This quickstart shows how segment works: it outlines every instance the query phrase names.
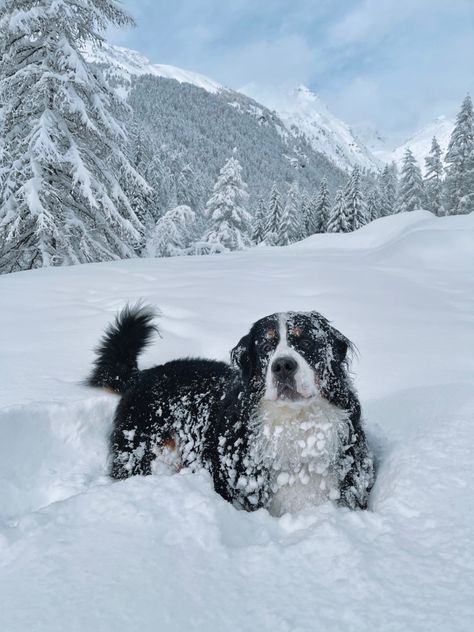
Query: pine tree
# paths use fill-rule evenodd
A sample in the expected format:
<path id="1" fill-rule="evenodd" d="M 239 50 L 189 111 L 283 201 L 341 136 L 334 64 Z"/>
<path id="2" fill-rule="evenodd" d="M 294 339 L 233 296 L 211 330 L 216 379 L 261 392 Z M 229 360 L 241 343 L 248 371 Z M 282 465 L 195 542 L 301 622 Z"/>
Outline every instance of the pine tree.
<path id="1" fill-rule="evenodd" d="M 280 230 L 281 221 L 283 212 L 280 195 L 276 184 L 273 184 L 270 196 L 267 218 L 267 222 L 265 228 L 265 242 L 270 245 L 276 245 L 277 241 L 277 237 Z"/>
<path id="2" fill-rule="evenodd" d="M 267 211 L 264 199 L 260 197 L 257 203 L 257 208 L 254 215 L 253 219 L 253 223 L 252 240 L 254 244 L 259 244 L 264 242 L 265 236 L 265 231 L 266 219 Z"/>
<path id="3" fill-rule="evenodd" d="M 411 150 L 408 147 L 405 152 L 400 182 L 399 201 L 399 212 L 407 212 L 422 208 L 424 207 L 425 197 L 423 182 L 421 171 Z"/>
<path id="4" fill-rule="evenodd" d="M 222 168 L 214 187 L 213 193 L 206 206 L 206 214 L 209 219 L 209 227 L 204 237 L 203 241 L 207 244 L 210 251 L 218 252 L 228 250 L 239 250 L 251 245 L 250 237 L 251 216 L 243 207 L 248 197 L 247 190 L 247 185 L 243 182 L 241 174 L 242 169 L 240 163 L 235 157 L 231 157 Z"/>
<path id="5" fill-rule="evenodd" d="M 451 136 L 446 156 L 446 178 L 445 182 L 446 192 L 446 206 L 447 214 L 462 214 L 474 211 L 474 117 L 472 101 L 469 95 L 464 99 Z"/>
<path id="6" fill-rule="evenodd" d="M 345 194 L 343 190 L 339 189 L 336 193 L 333 205 L 330 211 L 327 227 L 327 232 L 347 232 L 351 231 L 347 210 Z"/>
<path id="7" fill-rule="evenodd" d="M 312 210 L 311 205 L 311 201 L 305 191 L 301 197 L 300 213 L 301 223 L 300 229 L 301 235 L 301 239 L 308 237 L 310 233 L 309 234 L 308 230 L 311 220 L 311 216 Z"/>
<path id="8" fill-rule="evenodd" d="M 192 165 L 187 162 L 182 164 L 181 160 L 176 176 L 176 192 L 177 200 L 179 205 L 190 205 L 194 202 L 196 194 L 197 179 Z"/>
<path id="9" fill-rule="evenodd" d="M 153 215 L 153 210 L 156 193 L 148 183 L 150 169 L 153 162 L 153 157 L 150 146 L 146 139 L 146 132 L 136 119 L 133 118 L 128 128 L 127 158 L 134 170 L 131 174 L 125 172 L 121 179 L 124 184 L 131 207 L 144 228 L 145 235 L 151 230 L 155 223 Z M 141 174 L 142 179 L 137 180 L 135 173 Z"/>
<path id="10" fill-rule="evenodd" d="M 177 192 L 176 179 L 174 173 L 169 175 L 167 183 L 166 212 L 178 206 L 178 197 Z"/>
<path id="11" fill-rule="evenodd" d="M 163 257 L 176 256 L 190 254 L 190 250 L 193 239 L 193 228 L 195 224 L 196 216 L 189 206 L 185 205 L 182 205 L 170 210 L 157 221 L 154 229 L 147 243 L 146 254 L 153 257 Z"/>
<path id="12" fill-rule="evenodd" d="M 330 197 L 326 178 L 322 178 L 320 185 L 320 188 L 317 197 L 312 202 L 310 207 L 311 211 L 310 219 L 308 222 L 308 234 L 322 233 L 326 231 L 331 208 Z"/>
<path id="13" fill-rule="evenodd" d="M 300 212 L 300 208 L 299 193 L 297 184 L 293 183 L 289 188 L 286 201 L 281 219 L 280 228 L 277 234 L 276 245 L 284 246 L 295 242 L 301 239 L 301 226 L 302 220 Z"/>
<path id="14" fill-rule="evenodd" d="M 396 164 L 393 161 L 391 165 L 385 165 L 379 180 L 380 184 L 379 184 L 381 195 L 380 209 L 379 216 L 386 216 L 394 214 L 397 210 L 398 182 L 398 177 Z"/>
<path id="15" fill-rule="evenodd" d="M 443 166 L 441 158 L 441 150 L 436 137 L 433 137 L 431 147 L 430 153 L 425 159 L 426 171 L 424 180 L 427 208 L 438 216 L 444 215 L 443 200 Z"/>
<path id="16" fill-rule="evenodd" d="M 86 63 L 80 49 L 87 42 L 101 43 L 102 39 L 98 32 L 110 25 L 129 25 L 133 21 L 113 0 L 4 0 L 0 5 L 0 101 L 3 107 L 2 134 L 6 140 L 2 171 L 8 169 L 0 196 L 0 271 L 5 272 L 49 265 L 68 264 L 134 256 L 141 240 L 142 227 L 121 184 L 128 178 L 147 187 L 130 164 L 120 147 L 126 142 L 123 129 L 110 112 L 121 107 L 118 97 L 105 83 L 100 72 Z"/>
<path id="17" fill-rule="evenodd" d="M 381 207 L 381 195 L 379 190 L 377 187 L 373 187 L 369 192 L 367 196 L 367 217 L 369 222 L 379 218 L 381 215 L 380 211 Z"/>
<path id="18" fill-rule="evenodd" d="M 369 221 L 366 204 L 362 193 L 360 168 L 357 165 L 353 170 L 351 175 L 347 183 L 344 191 L 348 221 L 349 230 L 356 230 L 360 228 Z"/>

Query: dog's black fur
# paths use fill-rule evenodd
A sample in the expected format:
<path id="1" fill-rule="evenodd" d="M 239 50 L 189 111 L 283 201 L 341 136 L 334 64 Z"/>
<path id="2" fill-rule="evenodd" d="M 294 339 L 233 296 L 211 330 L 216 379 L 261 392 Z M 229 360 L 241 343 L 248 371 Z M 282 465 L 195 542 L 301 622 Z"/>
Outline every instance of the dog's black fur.
<path id="1" fill-rule="evenodd" d="M 204 467 L 212 473 L 216 492 L 235 505 L 248 510 L 269 506 L 273 495 L 271 465 L 254 450 L 261 434 L 260 411 L 265 392 L 269 365 L 278 344 L 278 323 L 282 316 L 275 314 L 257 321 L 231 352 L 231 364 L 203 359 L 180 359 L 145 370 L 138 370 L 137 358 L 157 329 L 153 324 L 153 311 L 143 307 L 126 307 L 107 331 L 100 344 L 94 370 L 88 381 L 89 385 L 104 387 L 122 395 L 116 412 L 111 440 L 111 477 L 119 479 L 138 474 L 148 475 L 157 456 L 163 450 L 176 447 L 181 467 Z M 349 341 L 316 312 L 284 314 L 288 324 L 288 343 L 292 352 L 312 369 L 320 396 L 344 415 L 344 426 L 338 448 L 332 456 L 332 465 L 338 473 L 338 503 L 349 508 L 366 508 L 368 495 L 373 482 L 373 463 L 362 426 L 360 405 L 348 375 L 347 354 L 352 348 Z M 295 392 L 294 384 L 289 380 L 282 389 Z M 272 339 L 268 338 L 268 331 L 275 333 Z"/>

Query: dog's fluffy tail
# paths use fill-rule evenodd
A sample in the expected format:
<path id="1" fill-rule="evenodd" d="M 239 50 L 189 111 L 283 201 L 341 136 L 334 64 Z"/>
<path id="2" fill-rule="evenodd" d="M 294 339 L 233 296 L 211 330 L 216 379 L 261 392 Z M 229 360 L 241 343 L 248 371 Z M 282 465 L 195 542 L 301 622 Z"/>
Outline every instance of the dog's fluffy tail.
<path id="1" fill-rule="evenodd" d="M 97 355 L 92 373 L 86 381 L 89 386 L 102 387 L 121 394 L 131 386 L 138 375 L 137 357 L 149 343 L 154 333 L 158 332 L 158 328 L 153 322 L 156 313 L 149 307 L 138 304 L 134 306 L 127 305 L 116 317 L 114 322 L 107 329 L 96 350 Z"/>

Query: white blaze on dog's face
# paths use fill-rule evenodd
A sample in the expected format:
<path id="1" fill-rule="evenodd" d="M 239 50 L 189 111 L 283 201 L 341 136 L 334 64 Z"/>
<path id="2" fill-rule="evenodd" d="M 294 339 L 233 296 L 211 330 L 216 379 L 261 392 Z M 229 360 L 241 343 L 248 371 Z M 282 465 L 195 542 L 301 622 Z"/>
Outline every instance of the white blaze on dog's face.
<path id="1" fill-rule="evenodd" d="M 294 402 L 304 403 L 319 394 L 317 383 L 317 376 L 314 369 L 296 348 L 301 345 L 307 348 L 312 344 L 317 344 L 311 337 L 312 332 L 305 330 L 304 323 L 296 323 L 293 318 L 286 313 L 278 314 L 278 344 L 269 357 L 266 375 L 264 396 L 266 400 L 284 403 Z"/>
<path id="2" fill-rule="evenodd" d="M 264 401 L 287 405 L 309 403 L 317 396 L 333 400 L 340 383 L 347 379 L 346 354 L 351 343 L 339 332 L 319 312 L 287 312 L 273 314 L 255 322 L 249 333 L 242 338 L 231 353 L 232 364 L 241 372 L 242 380 L 262 392 Z"/>

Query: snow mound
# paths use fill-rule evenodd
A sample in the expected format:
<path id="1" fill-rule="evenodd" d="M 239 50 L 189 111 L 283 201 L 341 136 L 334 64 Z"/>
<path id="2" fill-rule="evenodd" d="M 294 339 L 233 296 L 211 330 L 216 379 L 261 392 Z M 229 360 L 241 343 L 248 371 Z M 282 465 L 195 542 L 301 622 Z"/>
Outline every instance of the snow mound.
<path id="1" fill-rule="evenodd" d="M 367 224 L 359 230 L 345 234 L 343 240 L 340 233 L 326 233 L 312 236 L 295 244 L 293 248 L 319 248 L 334 247 L 342 249 L 388 248 L 391 243 L 411 240 L 410 235 L 414 235 L 414 251 L 420 252 L 423 245 L 423 238 L 419 239 L 419 231 L 443 231 L 438 239 L 435 235 L 426 242 L 436 248 L 443 247 L 443 242 L 446 238 L 446 233 L 456 232 L 456 239 L 464 239 L 459 233 L 463 233 L 467 227 L 466 239 L 469 246 L 471 237 L 470 231 L 474 226 L 474 213 L 467 216 L 453 216 L 449 218 L 450 226 L 447 230 L 446 223 L 433 221 L 433 215 L 430 211 L 422 210 L 400 213 L 391 216 L 379 218 Z M 449 253 L 453 255 L 451 245 L 447 244 Z"/>
<path id="2" fill-rule="evenodd" d="M 210 257 L 134 260 L 23 272 L 1 277 L 0 345 L 4 370 L 0 399 L 0 629 L 10 632 L 85 632 L 181 630 L 355 631 L 468 632 L 474 616 L 474 529 L 472 448 L 474 311 L 473 307 L 474 215 L 440 218 L 421 211 L 381 219 L 350 235 L 319 235 L 287 248 L 262 248 Z M 140 298 L 160 306 L 162 337 L 143 354 L 142 367 L 188 354 L 223 359 L 255 319 L 277 310 L 319 310 L 358 345 L 359 359 L 353 367 L 370 439 L 378 458 L 378 475 L 368 512 L 351 512 L 328 505 L 276 519 L 263 510 L 250 514 L 238 511 L 215 494 L 207 473 L 162 474 L 112 483 L 107 478 L 107 439 L 117 398 L 91 390 L 80 383 L 90 368 L 94 347 L 105 325 L 125 302 Z"/>

